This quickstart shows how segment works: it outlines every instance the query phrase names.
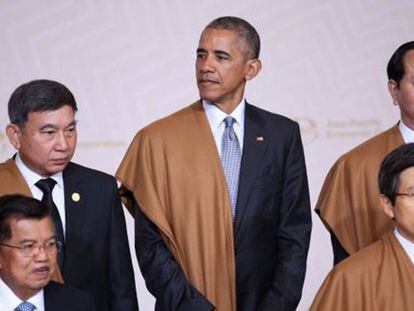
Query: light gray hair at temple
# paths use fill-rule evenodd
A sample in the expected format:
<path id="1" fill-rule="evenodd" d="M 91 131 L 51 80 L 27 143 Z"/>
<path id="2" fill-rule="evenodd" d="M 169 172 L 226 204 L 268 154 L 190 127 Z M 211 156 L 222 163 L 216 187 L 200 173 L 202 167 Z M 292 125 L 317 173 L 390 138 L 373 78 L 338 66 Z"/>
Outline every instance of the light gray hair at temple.
<path id="1" fill-rule="evenodd" d="M 208 24 L 205 28 L 222 29 L 229 30 L 237 33 L 239 37 L 243 40 L 246 45 L 247 49 L 247 55 L 249 59 L 259 58 L 260 50 L 260 38 L 258 33 L 254 27 L 250 23 L 243 19 L 237 17 L 229 16 L 223 16 L 215 19 Z"/>

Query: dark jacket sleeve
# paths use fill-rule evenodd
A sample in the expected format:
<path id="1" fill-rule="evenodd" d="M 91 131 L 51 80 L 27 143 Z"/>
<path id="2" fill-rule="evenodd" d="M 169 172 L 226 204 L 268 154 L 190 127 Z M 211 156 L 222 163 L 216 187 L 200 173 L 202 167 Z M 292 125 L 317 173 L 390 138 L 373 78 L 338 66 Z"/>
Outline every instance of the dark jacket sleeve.
<path id="1" fill-rule="evenodd" d="M 188 282 L 181 269 L 166 246 L 157 228 L 135 204 L 135 245 L 138 262 L 148 289 L 156 298 L 156 305 L 155 310 L 178 310 L 182 311 L 205 310 L 215 310 L 214 306 L 199 292 Z"/>
<path id="2" fill-rule="evenodd" d="M 330 231 L 331 241 L 333 250 L 334 258 L 334 265 L 336 265 L 348 257 L 349 257 L 349 253 L 344 249 L 334 233 L 332 232 L 334 231 Z"/>
<path id="3" fill-rule="evenodd" d="M 133 311 L 138 310 L 137 296 L 135 287 L 134 272 L 132 265 L 127 235 L 125 220 L 123 210 L 117 190 L 117 185 L 114 179 L 111 201 L 112 208 L 111 215 L 109 246 L 109 268 L 111 299 L 110 298 L 111 310 L 117 311 L 121 310 L 125 311 L 129 310 Z"/>
<path id="4" fill-rule="evenodd" d="M 259 310 L 295 310 L 299 302 L 301 297 L 306 268 L 306 264 L 309 245 L 312 222 L 311 221 L 311 211 L 309 199 L 309 192 L 304 154 L 298 124 L 294 123 L 292 134 L 288 141 L 290 145 L 285 158 L 284 169 L 284 177 L 282 195 L 282 202 L 280 207 L 278 216 L 280 220 L 278 232 L 278 255 L 274 271 L 273 282 L 264 299 L 259 307 Z"/>

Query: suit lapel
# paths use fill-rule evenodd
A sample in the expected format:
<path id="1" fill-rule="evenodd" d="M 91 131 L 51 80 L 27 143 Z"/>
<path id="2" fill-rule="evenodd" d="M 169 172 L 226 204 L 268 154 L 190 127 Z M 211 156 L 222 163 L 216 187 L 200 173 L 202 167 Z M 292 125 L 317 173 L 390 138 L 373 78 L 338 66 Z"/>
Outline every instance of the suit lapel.
<path id="1" fill-rule="evenodd" d="M 267 146 L 267 139 L 264 127 L 265 121 L 258 113 L 252 105 L 246 103 L 245 116 L 245 122 L 243 150 L 241 165 L 236 214 L 236 240 L 238 230 L 242 222 L 248 201 L 248 199 L 252 186 L 261 167 L 262 158 Z"/>
<path id="2" fill-rule="evenodd" d="M 87 194 L 84 187 L 81 174 L 78 174 L 76 167 L 73 163 L 69 163 L 63 174 L 65 197 L 66 234 L 65 241 L 65 253 L 64 276 L 66 276 L 66 272 L 71 264 L 71 260 L 77 252 L 77 248 L 78 246 L 74 237 L 78 237 L 82 234 L 83 230 L 85 206 L 87 199 Z"/>

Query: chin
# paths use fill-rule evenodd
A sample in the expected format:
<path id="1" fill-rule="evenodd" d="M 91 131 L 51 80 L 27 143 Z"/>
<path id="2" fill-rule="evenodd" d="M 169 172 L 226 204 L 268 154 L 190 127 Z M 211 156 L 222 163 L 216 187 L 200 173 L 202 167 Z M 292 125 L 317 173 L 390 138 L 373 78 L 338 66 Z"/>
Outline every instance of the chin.
<path id="1" fill-rule="evenodd" d="M 216 96 L 210 95 L 212 94 L 208 94 L 201 92 L 200 93 L 200 98 L 206 101 L 213 103 L 217 101 L 218 97 Z"/>

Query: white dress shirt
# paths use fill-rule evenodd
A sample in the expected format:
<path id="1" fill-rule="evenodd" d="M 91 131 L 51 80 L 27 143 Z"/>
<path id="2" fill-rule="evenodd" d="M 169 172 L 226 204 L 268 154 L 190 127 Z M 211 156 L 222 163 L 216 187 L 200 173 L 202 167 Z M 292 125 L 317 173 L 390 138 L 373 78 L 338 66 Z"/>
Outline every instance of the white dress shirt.
<path id="1" fill-rule="evenodd" d="M 402 120 L 398 123 L 399 129 L 405 143 L 410 143 L 414 142 L 414 131 L 404 124 Z"/>
<path id="2" fill-rule="evenodd" d="M 395 236 L 403 248 L 410 258 L 412 263 L 414 263 L 414 244 L 410 241 L 408 240 L 400 234 L 397 228 L 394 228 L 393 232 Z"/>
<path id="3" fill-rule="evenodd" d="M 24 301 L 17 297 L 14 293 L 4 282 L 0 277 L 0 311 L 12 311 Z M 44 292 L 42 288 L 40 291 L 26 301 L 31 303 L 36 307 L 35 311 L 44 311 Z"/>
<path id="4" fill-rule="evenodd" d="M 28 186 L 31 191 L 34 198 L 41 200 L 43 196 L 43 192 L 34 184 L 40 180 L 46 178 L 40 175 L 33 171 L 25 165 L 18 153 L 15 158 L 15 162 L 17 166 L 24 178 Z M 56 181 L 56 185 L 54 187 L 52 192 L 53 200 L 59 212 L 62 223 L 64 235 L 65 233 L 65 220 L 64 189 L 63 176 L 62 171 L 51 176 L 49 177 Z"/>
<path id="5" fill-rule="evenodd" d="M 209 122 L 210 127 L 213 134 L 219 155 L 221 156 L 221 150 L 222 138 L 224 131 L 225 127 L 225 123 L 222 121 L 229 115 L 219 109 L 216 105 L 209 103 L 204 100 L 202 102 L 204 111 Z M 229 116 L 233 117 L 236 121 L 233 125 L 234 131 L 238 138 L 240 147 L 241 153 L 243 152 L 244 124 L 245 108 L 245 99 L 243 99 L 233 112 Z"/>

